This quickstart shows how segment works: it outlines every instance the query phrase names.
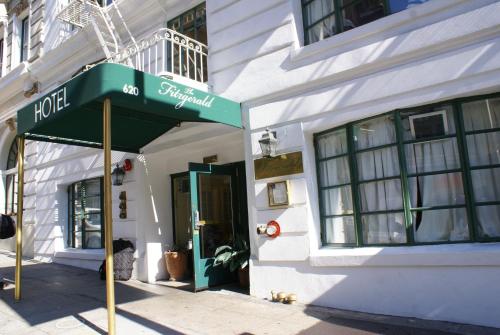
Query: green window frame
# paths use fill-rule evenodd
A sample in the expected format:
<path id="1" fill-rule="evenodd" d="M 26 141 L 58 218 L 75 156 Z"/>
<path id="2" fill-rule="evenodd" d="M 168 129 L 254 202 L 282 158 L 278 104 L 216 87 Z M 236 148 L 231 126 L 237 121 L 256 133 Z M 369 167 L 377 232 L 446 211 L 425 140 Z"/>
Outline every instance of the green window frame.
<path id="1" fill-rule="evenodd" d="M 316 42 L 351 29 L 356 28 L 355 24 L 344 15 L 341 14 L 351 10 L 357 6 L 363 6 L 370 2 L 378 3 L 379 8 L 382 12 L 377 14 L 375 9 L 372 18 L 365 18 L 363 22 L 359 26 L 366 24 L 388 15 L 391 13 L 388 0 L 301 0 L 304 35 L 304 41 L 306 45 Z M 326 33 L 316 40 L 311 39 L 310 32 L 319 25 L 322 25 Z M 312 13 L 314 5 L 321 6 L 321 16 L 313 20 L 309 19 L 314 15 Z"/>
<path id="2" fill-rule="evenodd" d="M 87 249 L 99 249 L 104 247 L 104 236 L 103 189 L 103 177 L 100 177 L 76 182 L 68 186 L 68 211 L 69 218 L 68 226 L 67 243 L 68 247 Z M 97 183 L 98 192 L 95 191 Z M 89 194 L 88 188 L 91 190 Z"/>
<path id="3" fill-rule="evenodd" d="M 415 245 L 500 241 L 500 233 L 497 226 L 490 227 L 480 220 L 489 215 L 500 216 L 500 194 L 495 186 L 500 180 L 500 143 L 495 139 L 500 138 L 500 94 L 485 95 L 451 100 L 419 107 L 397 110 L 357 121 L 314 134 L 313 138 L 315 150 L 321 226 L 321 241 L 324 246 L 349 247 Z M 392 140 L 361 148 L 357 146 L 359 129 L 371 122 L 376 122 L 385 119 L 389 119 L 395 133 Z M 410 131 L 410 117 L 419 118 L 442 113 L 450 129 L 440 135 L 421 138 L 411 138 Z M 392 183 L 393 196 L 384 195 L 397 204 L 392 208 L 364 208 L 367 202 L 362 199 L 362 186 L 372 183 L 380 183 L 385 188 L 387 182 Z M 367 170 L 371 177 L 366 178 L 360 165 L 362 155 L 374 155 L 385 151 L 385 163 L 392 161 L 394 172 L 388 175 L 375 176 L 377 169 L 369 166 Z M 366 223 L 370 216 L 385 217 L 388 223 L 390 216 L 392 226 L 398 223 L 399 231 L 393 233 L 394 239 L 386 238 L 392 234 L 376 239 L 371 238 Z M 442 239 L 427 236 L 421 233 L 433 228 L 441 214 L 447 216 L 459 232 Z M 447 194 L 451 192 L 454 196 L 447 196 L 447 202 L 434 195 L 422 196 L 420 189 L 443 180 L 451 181 L 441 188 L 429 188 Z M 479 152 L 477 147 L 484 147 L 484 143 L 497 147 Z M 332 238 L 336 229 L 342 232 L 343 239 Z M 332 197 L 328 190 L 336 191 L 340 188 L 346 188 L 345 192 L 338 192 Z M 438 157 L 445 160 L 444 166 L 438 161 L 423 157 Z M 342 208 L 336 212 L 330 209 L 340 204 Z M 482 119 L 479 114 L 488 112 L 488 118 Z M 442 152 L 431 153 L 437 147 L 442 148 Z M 345 133 L 345 139 L 339 140 L 339 133 Z M 424 156 L 425 149 L 434 156 Z M 431 203 L 422 203 L 423 199 L 431 199 Z M 342 228 L 334 228 L 337 223 L 342 223 Z M 479 120 L 489 120 L 487 125 Z M 425 229 L 417 231 L 422 224 Z M 474 190 L 482 189 L 480 194 Z M 339 159 L 345 160 L 340 165 Z"/>

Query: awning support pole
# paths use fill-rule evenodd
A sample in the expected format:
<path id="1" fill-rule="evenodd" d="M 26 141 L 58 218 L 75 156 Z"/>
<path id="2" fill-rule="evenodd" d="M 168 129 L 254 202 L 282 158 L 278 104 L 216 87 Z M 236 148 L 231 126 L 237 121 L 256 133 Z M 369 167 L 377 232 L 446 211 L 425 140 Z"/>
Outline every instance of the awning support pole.
<path id="1" fill-rule="evenodd" d="M 18 169 L 18 182 L 17 205 L 16 239 L 16 256 L 15 279 L 15 291 L 14 289 L 15 300 L 18 301 L 21 299 L 21 281 L 22 259 L 22 230 L 23 216 L 24 178 L 24 162 L 25 140 L 24 136 L 20 135 L 17 140 L 18 142 L 18 155 L 17 159 Z"/>
<path id="2" fill-rule="evenodd" d="M 105 242 L 106 264 L 106 291 L 108 322 L 108 334 L 113 335 L 115 334 L 115 306 L 114 283 L 113 250 L 112 214 L 112 201 L 111 194 L 112 190 L 111 177 L 111 100 L 107 97 L 104 101 L 103 110 L 103 138 L 104 160 L 104 204 Z"/>

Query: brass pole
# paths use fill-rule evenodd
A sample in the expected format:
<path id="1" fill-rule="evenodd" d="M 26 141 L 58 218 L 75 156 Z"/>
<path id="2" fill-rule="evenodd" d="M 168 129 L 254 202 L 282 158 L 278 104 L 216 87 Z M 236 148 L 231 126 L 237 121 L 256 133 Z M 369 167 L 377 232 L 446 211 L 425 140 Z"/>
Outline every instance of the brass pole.
<path id="1" fill-rule="evenodd" d="M 16 239 L 16 256 L 15 279 L 15 300 L 18 301 L 21 299 L 21 281 L 22 259 L 22 234 L 23 212 L 24 181 L 24 158 L 25 140 L 24 136 L 18 136 L 18 155 L 17 159 L 18 169 L 18 182 L 17 205 Z"/>
<path id="2" fill-rule="evenodd" d="M 104 101 L 103 110 L 103 138 L 104 160 L 104 204 L 105 242 L 106 264 L 106 290 L 108 321 L 108 334 L 113 335 L 115 334 L 115 306 L 114 283 L 113 250 L 112 215 L 112 203 L 111 194 L 112 190 L 111 181 L 111 100 L 107 97 Z"/>

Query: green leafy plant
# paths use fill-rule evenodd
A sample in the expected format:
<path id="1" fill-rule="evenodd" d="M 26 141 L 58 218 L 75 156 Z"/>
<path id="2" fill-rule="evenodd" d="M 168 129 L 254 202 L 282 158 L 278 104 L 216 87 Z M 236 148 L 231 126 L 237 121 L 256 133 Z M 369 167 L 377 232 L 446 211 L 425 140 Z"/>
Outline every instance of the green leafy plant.
<path id="1" fill-rule="evenodd" d="M 225 245 L 221 246 L 216 249 L 215 254 L 214 266 L 222 266 L 226 268 L 229 267 L 230 272 L 233 272 L 239 268 L 243 269 L 248 266 L 248 263 L 250 255 L 250 250 L 247 241 L 241 238 L 236 238 L 236 239 L 233 245 Z"/>

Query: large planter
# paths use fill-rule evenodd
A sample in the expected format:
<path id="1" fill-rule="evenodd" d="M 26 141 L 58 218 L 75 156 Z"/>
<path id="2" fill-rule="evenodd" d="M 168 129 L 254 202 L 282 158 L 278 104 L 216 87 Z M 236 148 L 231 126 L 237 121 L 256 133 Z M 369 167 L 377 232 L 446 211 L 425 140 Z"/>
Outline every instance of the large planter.
<path id="1" fill-rule="evenodd" d="M 178 280 L 182 280 L 185 276 L 187 271 L 187 256 L 185 252 L 180 251 L 180 252 L 169 251 L 164 253 L 166 264 L 167 270 L 170 276 L 169 280 L 174 281 Z"/>
<path id="2" fill-rule="evenodd" d="M 244 288 L 248 288 L 249 286 L 249 268 L 247 265 L 246 267 L 242 269 L 240 268 L 238 269 L 238 273 L 239 283 L 240 287 Z"/>

